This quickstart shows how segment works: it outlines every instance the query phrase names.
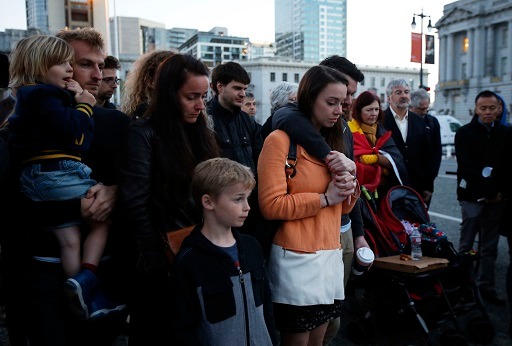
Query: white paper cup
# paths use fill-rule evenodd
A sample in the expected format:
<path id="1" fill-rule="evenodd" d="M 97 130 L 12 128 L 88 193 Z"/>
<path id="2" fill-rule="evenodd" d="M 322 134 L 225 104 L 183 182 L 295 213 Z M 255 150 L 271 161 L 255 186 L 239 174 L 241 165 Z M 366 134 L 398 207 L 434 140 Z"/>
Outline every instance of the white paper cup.
<path id="1" fill-rule="evenodd" d="M 358 249 L 354 257 L 352 268 L 352 273 L 358 276 L 363 274 L 372 264 L 375 258 L 373 251 L 367 247 L 363 247 Z"/>

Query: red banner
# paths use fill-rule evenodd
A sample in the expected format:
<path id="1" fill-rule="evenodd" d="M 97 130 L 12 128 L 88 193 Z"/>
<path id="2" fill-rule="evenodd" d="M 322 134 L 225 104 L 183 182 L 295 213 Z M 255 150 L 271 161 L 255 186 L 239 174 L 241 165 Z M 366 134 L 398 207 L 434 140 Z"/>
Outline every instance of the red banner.
<path id="1" fill-rule="evenodd" d="M 415 33 L 411 33 L 411 62 L 414 62 L 421 63 L 422 59 L 422 38 L 421 34 Z"/>
<path id="2" fill-rule="evenodd" d="M 434 64 L 435 62 L 435 45 L 434 36 L 432 35 L 425 35 L 425 58 L 424 62 L 427 64 Z"/>

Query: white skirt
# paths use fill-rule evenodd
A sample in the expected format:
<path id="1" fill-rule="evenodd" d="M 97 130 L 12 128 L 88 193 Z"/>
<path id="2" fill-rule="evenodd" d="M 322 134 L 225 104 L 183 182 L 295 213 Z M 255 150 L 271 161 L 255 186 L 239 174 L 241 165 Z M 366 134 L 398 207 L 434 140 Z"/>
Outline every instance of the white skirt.
<path id="1" fill-rule="evenodd" d="M 272 301 L 276 303 L 286 304 L 300 306 L 304 306 L 324 304 L 333 304 L 335 300 L 344 300 L 344 269 L 342 255 L 342 249 L 330 250 L 321 250 L 314 253 L 299 253 L 284 249 L 280 246 L 272 244 L 269 259 L 267 265 L 267 272 L 272 294 Z"/>

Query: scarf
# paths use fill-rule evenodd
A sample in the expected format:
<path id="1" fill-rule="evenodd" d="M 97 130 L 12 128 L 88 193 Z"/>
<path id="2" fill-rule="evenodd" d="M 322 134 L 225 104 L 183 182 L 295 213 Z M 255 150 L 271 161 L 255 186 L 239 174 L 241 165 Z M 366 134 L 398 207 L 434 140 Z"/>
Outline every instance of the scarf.
<path id="1" fill-rule="evenodd" d="M 371 148 L 375 146 L 377 140 L 376 135 L 378 124 L 376 123 L 372 125 L 368 125 L 361 122 L 358 122 L 362 131 L 370 144 Z"/>

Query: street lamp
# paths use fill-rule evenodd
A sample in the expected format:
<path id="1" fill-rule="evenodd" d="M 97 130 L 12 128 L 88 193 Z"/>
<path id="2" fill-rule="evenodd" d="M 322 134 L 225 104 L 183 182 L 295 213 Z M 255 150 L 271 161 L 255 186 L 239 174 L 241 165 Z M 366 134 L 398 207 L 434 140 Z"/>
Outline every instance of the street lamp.
<path id="1" fill-rule="evenodd" d="M 420 14 L 418 14 L 414 13 L 411 25 L 411 29 L 412 27 L 413 31 L 416 27 L 416 19 L 415 21 L 416 16 L 420 17 L 421 19 L 420 23 L 421 43 L 421 51 L 422 53 L 420 59 L 420 87 L 423 88 L 423 35 L 423 19 L 425 18 L 429 18 L 428 24 L 427 28 L 429 32 L 431 31 L 433 27 L 431 22 L 431 18 L 430 15 L 427 15 L 423 13 L 423 8 Z"/>

